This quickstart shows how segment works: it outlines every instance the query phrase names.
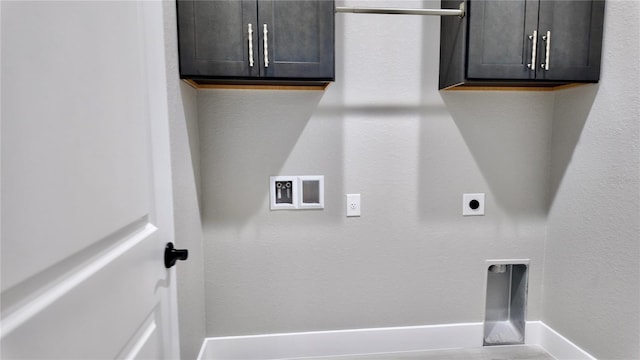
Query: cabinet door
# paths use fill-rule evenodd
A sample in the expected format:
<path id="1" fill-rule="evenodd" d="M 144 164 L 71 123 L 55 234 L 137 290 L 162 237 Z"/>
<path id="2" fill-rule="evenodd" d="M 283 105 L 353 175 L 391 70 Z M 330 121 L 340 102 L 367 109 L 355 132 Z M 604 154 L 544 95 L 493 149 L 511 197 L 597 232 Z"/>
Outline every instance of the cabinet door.
<path id="1" fill-rule="evenodd" d="M 489 0 L 485 1 L 468 1 L 468 7 L 469 25 L 467 79 L 508 79 L 518 80 L 535 78 L 535 70 L 528 67 L 532 58 L 532 41 L 529 37 L 537 28 L 537 23 L 539 4 L 537 0 Z"/>
<path id="2" fill-rule="evenodd" d="M 238 78 L 259 76 L 258 42 L 257 5 L 256 0 L 223 0 L 207 1 L 179 0 L 177 4 L 179 31 L 180 72 L 182 78 L 231 77 Z M 249 24 L 253 30 L 252 43 L 249 47 Z M 253 51 L 253 66 L 251 66 L 251 56 L 250 47 Z"/>
<path id="3" fill-rule="evenodd" d="M 258 0 L 258 6 L 259 30 L 261 38 L 259 46 L 262 58 L 260 64 L 260 76 L 268 78 L 293 79 L 313 79 L 334 80 L 334 0 Z M 267 28 L 267 42 L 263 38 L 265 24 Z"/>
<path id="4" fill-rule="evenodd" d="M 547 42 L 541 39 L 537 75 L 538 80 L 599 81 L 603 27 L 604 0 L 562 0 L 554 1 L 542 0 L 540 5 L 539 36 L 546 36 L 548 31 L 550 35 L 549 49 L 547 53 Z M 548 53 L 548 70 L 546 70 L 547 60 Z"/>

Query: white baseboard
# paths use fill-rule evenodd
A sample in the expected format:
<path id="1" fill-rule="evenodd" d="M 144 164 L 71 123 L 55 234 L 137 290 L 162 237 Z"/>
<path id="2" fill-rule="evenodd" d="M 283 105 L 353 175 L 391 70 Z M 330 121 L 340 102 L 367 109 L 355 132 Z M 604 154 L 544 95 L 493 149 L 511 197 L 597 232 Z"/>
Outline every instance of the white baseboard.
<path id="1" fill-rule="evenodd" d="M 483 323 L 465 323 L 461 324 L 403 327 L 345 330 L 263 335 L 230 337 L 206 338 L 198 360 L 237 359 L 258 360 L 323 356 L 348 355 L 393 352 L 437 349 L 478 347 L 482 346 Z"/>
<path id="2" fill-rule="evenodd" d="M 541 321 L 532 321 L 526 323 L 525 334 L 525 344 L 539 345 L 555 358 L 559 360 L 598 360 Z"/>
<path id="3" fill-rule="evenodd" d="M 307 357 L 367 354 L 445 349 L 483 347 L 483 323 L 462 323 L 456 324 L 346 330 L 225 337 L 205 338 L 197 360 L 256 360 L 306 358 Z M 559 360 L 594 360 L 596 359 L 540 321 L 527 322 L 525 343 L 531 345 L 539 345 Z"/>

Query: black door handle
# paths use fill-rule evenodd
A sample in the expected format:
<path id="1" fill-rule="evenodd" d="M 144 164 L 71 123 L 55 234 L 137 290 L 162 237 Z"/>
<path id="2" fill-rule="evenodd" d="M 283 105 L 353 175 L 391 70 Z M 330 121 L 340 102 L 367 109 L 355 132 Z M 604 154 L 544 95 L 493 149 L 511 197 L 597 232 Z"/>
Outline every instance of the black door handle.
<path id="1" fill-rule="evenodd" d="M 174 266 L 177 260 L 186 260 L 188 257 L 188 249 L 175 249 L 173 243 L 169 242 L 165 248 L 164 259 L 164 263 L 166 268 L 170 268 Z"/>

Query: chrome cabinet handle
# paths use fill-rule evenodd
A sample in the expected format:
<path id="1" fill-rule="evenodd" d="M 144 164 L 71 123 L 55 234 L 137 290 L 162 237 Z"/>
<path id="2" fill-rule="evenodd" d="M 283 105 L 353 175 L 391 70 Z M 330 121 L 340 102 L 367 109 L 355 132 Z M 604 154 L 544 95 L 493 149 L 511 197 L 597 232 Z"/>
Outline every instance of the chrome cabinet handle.
<path id="1" fill-rule="evenodd" d="M 535 70 L 535 66 L 537 47 L 537 30 L 534 30 L 532 35 L 528 37 L 531 41 L 532 39 L 532 49 L 531 62 L 527 65 L 529 69 L 534 70 Z"/>
<path id="2" fill-rule="evenodd" d="M 248 40 L 249 62 L 249 66 L 252 67 L 254 66 L 253 47 L 253 33 L 252 24 L 248 24 Z"/>
<path id="3" fill-rule="evenodd" d="M 267 37 L 268 31 L 267 24 L 263 24 L 263 34 L 264 54 L 264 67 L 268 69 L 269 64 L 268 49 L 268 35 Z"/>
<path id="4" fill-rule="evenodd" d="M 546 35 L 545 35 L 541 38 L 546 42 L 545 63 L 540 66 L 546 71 L 548 71 L 550 66 L 549 67 L 550 57 L 550 52 L 551 32 L 547 31 Z"/>

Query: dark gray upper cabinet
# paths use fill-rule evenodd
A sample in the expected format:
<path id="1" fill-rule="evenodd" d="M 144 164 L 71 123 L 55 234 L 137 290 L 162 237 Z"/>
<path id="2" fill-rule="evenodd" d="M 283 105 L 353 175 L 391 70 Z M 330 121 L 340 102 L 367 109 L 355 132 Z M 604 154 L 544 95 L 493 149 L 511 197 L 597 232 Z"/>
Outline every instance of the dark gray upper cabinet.
<path id="1" fill-rule="evenodd" d="M 177 0 L 180 65 L 180 74 L 182 79 L 190 79 L 200 83 L 253 83 L 258 84 L 271 83 L 304 84 L 325 83 L 334 80 L 334 0 Z"/>
<path id="2" fill-rule="evenodd" d="M 465 0 L 466 14 L 464 18 L 444 16 L 441 22 L 440 89 L 462 85 L 477 86 L 555 86 L 577 82 L 595 82 L 599 81 L 604 13 L 604 0 Z M 442 8 L 459 8 L 460 1 L 442 0 Z"/>

